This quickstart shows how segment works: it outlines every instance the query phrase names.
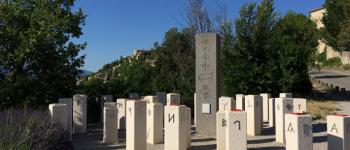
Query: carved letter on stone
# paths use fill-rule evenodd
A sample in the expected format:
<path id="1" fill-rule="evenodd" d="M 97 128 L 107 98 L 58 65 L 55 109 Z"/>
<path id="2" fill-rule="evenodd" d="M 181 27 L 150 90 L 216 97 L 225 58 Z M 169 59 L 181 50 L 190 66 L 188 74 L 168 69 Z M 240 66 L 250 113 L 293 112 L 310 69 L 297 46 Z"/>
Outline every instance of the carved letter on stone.
<path id="1" fill-rule="evenodd" d="M 294 129 L 291 123 L 290 123 L 287 130 L 289 132 L 291 132 L 295 133 Z"/>
<path id="2" fill-rule="evenodd" d="M 336 124 L 333 124 L 331 131 L 332 133 L 334 129 L 335 130 L 337 134 L 338 132 L 338 128 L 337 130 Z"/>
<path id="3" fill-rule="evenodd" d="M 227 126 L 226 121 L 226 119 L 222 119 L 222 127 L 226 127 Z"/>
<path id="4" fill-rule="evenodd" d="M 241 130 L 241 125 L 240 121 L 236 120 L 238 121 L 235 121 L 234 124 L 237 124 L 238 122 L 238 130 Z"/>
<path id="5" fill-rule="evenodd" d="M 172 120 L 174 124 L 175 118 L 175 114 L 171 114 L 173 115 L 171 117 L 169 113 L 168 116 L 169 119 L 168 121 L 170 124 L 171 120 Z"/>

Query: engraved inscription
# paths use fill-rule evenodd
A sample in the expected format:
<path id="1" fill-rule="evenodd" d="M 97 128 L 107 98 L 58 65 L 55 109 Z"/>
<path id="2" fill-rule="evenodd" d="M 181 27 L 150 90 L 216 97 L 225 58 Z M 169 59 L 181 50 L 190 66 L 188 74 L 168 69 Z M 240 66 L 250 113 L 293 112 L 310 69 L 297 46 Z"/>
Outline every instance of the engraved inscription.
<path id="1" fill-rule="evenodd" d="M 292 123 L 290 123 L 287 130 L 288 132 L 292 132 L 295 133 L 294 129 L 292 125 Z"/>
<path id="2" fill-rule="evenodd" d="M 168 121 L 170 124 L 171 120 L 174 124 L 175 120 L 175 114 L 172 114 L 172 117 L 171 114 L 168 114 L 168 119 L 169 117 Z"/>
<path id="3" fill-rule="evenodd" d="M 335 123 L 334 123 L 332 127 L 330 132 L 336 131 L 334 132 L 338 133 L 338 130 Z"/>
<path id="4" fill-rule="evenodd" d="M 227 126 L 227 122 L 226 119 L 222 119 L 221 123 L 222 121 L 221 125 L 222 123 L 222 127 L 226 127 Z"/>
<path id="5" fill-rule="evenodd" d="M 241 130 L 241 122 L 238 120 L 237 119 L 234 123 L 234 124 L 238 124 L 238 130 Z"/>

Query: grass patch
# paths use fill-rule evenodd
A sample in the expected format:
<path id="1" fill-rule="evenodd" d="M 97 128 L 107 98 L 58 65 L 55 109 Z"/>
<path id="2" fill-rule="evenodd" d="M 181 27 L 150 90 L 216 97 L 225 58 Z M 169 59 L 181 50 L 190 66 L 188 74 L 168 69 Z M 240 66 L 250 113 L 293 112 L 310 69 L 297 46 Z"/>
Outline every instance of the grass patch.
<path id="1" fill-rule="evenodd" d="M 311 116 L 312 116 L 313 120 L 326 120 L 326 117 L 331 114 L 333 114 L 337 111 L 341 111 L 340 110 L 336 105 L 336 102 L 330 101 L 320 101 L 308 100 L 307 103 L 307 109 Z"/>

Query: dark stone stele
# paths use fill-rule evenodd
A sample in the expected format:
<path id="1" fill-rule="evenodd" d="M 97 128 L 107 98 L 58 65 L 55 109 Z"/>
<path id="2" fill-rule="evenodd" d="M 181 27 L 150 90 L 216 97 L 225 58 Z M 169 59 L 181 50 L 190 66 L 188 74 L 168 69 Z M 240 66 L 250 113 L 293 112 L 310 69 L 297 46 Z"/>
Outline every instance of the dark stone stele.
<path id="1" fill-rule="evenodd" d="M 196 96 L 195 108 L 196 118 L 196 132 L 201 135 L 212 136 L 216 136 L 216 113 L 218 109 L 218 99 L 220 95 L 220 61 L 221 57 L 220 44 L 220 36 L 215 33 L 203 33 L 196 35 Z"/>

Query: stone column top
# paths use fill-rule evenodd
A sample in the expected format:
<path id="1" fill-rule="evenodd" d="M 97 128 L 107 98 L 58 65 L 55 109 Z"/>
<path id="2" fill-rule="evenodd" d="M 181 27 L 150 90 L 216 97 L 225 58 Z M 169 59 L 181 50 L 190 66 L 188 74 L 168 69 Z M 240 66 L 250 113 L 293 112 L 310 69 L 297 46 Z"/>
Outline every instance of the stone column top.
<path id="1" fill-rule="evenodd" d="M 349 115 L 341 114 L 340 114 L 334 113 L 336 114 L 331 114 L 331 116 L 345 117 L 350 117 Z"/>
<path id="2" fill-rule="evenodd" d="M 235 112 L 244 112 L 240 109 L 233 109 L 230 111 Z"/>
<path id="3" fill-rule="evenodd" d="M 301 116 L 304 115 L 309 115 L 306 113 L 288 113 L 288 114 Z"/>

